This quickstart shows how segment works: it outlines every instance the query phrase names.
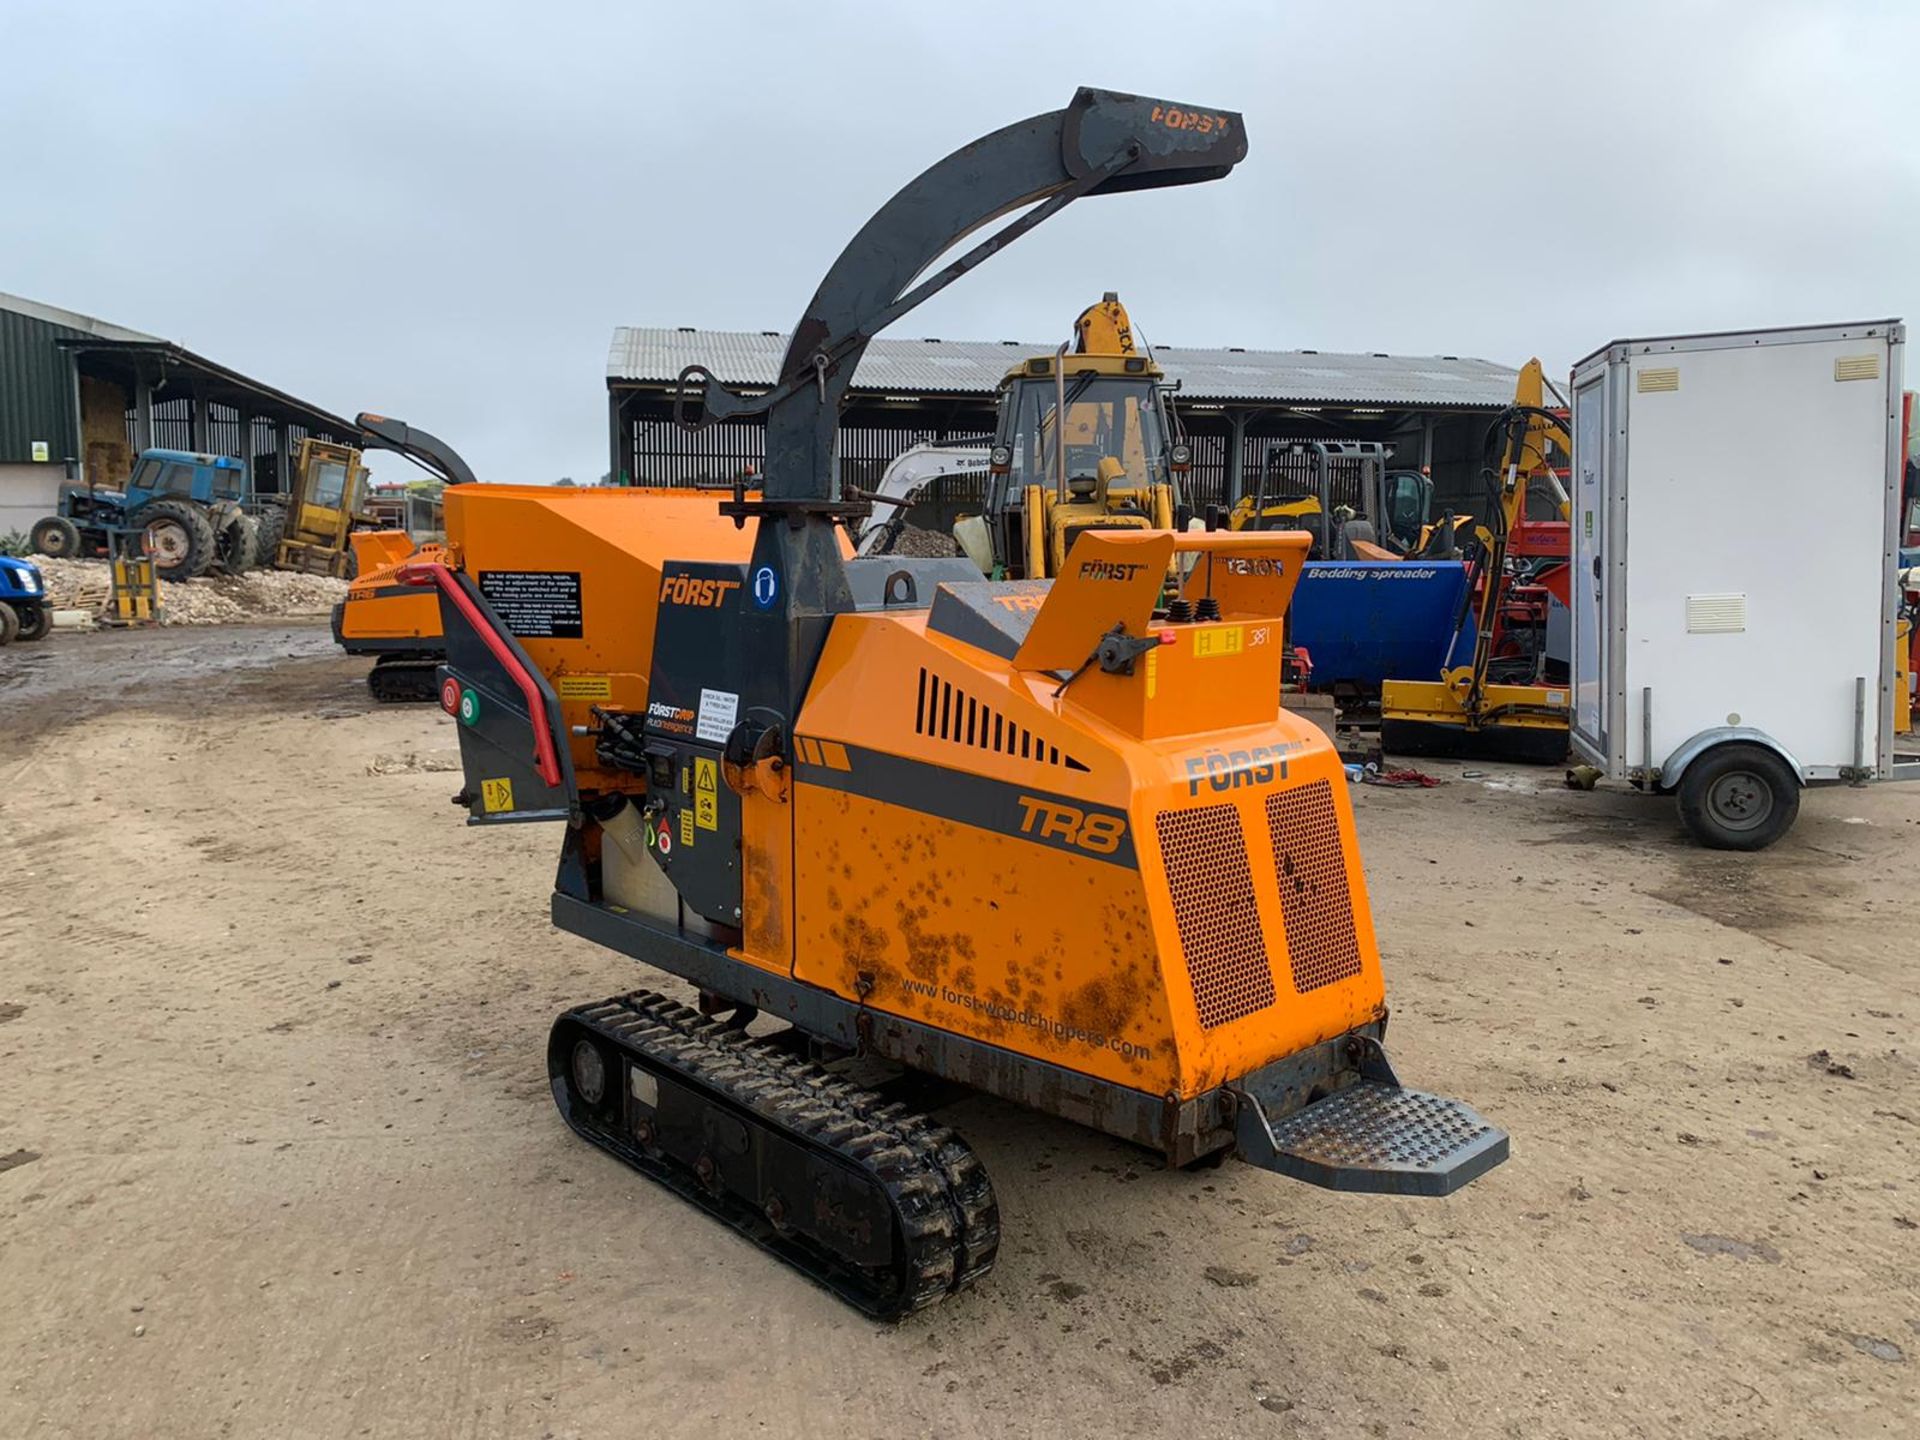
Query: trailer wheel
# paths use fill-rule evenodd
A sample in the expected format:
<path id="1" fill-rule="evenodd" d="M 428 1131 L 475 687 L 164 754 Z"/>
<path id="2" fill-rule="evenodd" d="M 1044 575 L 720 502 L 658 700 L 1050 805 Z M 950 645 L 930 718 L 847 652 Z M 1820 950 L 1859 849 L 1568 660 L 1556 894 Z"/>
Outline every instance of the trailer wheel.
<path id="1" fill-rule="evenodd" d="M 154 559 L 158 577 L 172 582 L 200 576 L 215 559 L 215 537 L 209 520 L 202 508 L 187 502 L 156 500 L 142 507 L 134 517 L 133 524 L 142 530 L 142 551 Z"/>
<path id="2" fill-rule="evenodd" d="M 18 629 L 17 638 L 24 643 L 41 640 L 49 634 L 52 628 L 51 611 L 45 603 L 14 607 L 17 612 Z"/>
<path id="3" fill-rule="evenodd" d="M 39 554 L 52 558 L 72 558 L 80 552 L 82 540 L 79 529 L 72 520 L 63 516 L 49 516 L 35 523 L 30 534 L 31 547 Z"/>
<path id="4" fill-rule="evenodd" d="M 0 647 L 4 647 L 12 642 L 20 632 L 20 622 L 17 614 L 11 606 L 5 602 L 0 602 Z"/>
<path id="5" fill-rule="evenodd" d="M 1782 837 L 1798 817 L 1800 779 L 1778 754 L 1767 747 L 1748 743 L 1727 743 L 1711 748 L 1687 767 L 1677 793 L 1681 820 L 1696 839 L 1709 848 L 1744 851 L 1762 850 Z"/>

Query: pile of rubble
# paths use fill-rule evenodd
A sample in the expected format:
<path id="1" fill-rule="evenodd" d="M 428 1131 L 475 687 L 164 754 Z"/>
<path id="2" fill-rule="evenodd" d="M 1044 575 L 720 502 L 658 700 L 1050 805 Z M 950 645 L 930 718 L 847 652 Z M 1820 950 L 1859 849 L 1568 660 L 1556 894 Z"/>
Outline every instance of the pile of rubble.
<path id="1" fill-rule="evenodd" d="M 950 533 L 919 527 L 897 520 L 887 523 L 883 528 L 881 537 L 866 553 L 873 555 L 894 555 L 912 558 L 948 558 L 964 553 Z"/>
<path id="2" fill-rule="evenodd" d="M 170 625 L 210 625 L 268 619 L 325 615 L 347 594 L 347 580 L 276 570 L 255 570 L 238 577 L 213 575 L 180 582 L 160 581 L 159 596 L 163 623 Z M 44 577 L 54 610 L 79 610 L 101 616 L 111 608 L 110 566 L 103 560 L 55 559 L 36 556 L 34 562 Z"/>

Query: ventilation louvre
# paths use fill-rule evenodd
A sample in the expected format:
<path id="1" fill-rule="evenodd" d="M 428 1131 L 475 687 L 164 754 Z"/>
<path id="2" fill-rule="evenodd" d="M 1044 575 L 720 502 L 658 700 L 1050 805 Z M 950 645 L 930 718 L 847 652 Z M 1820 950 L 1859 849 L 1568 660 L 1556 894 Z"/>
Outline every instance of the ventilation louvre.
<path id="1" fill-rule="evenodd" d="M 1677 367 L 1662 367 L 1641 369 L 1636 376 L 1636 390 L 1640 393 L 1676 392 L 1679 388 L 1679 371 Z"/>
<path id="2" fill-rule="evenodd" d="M 1686 597 L 1686 630 L 1692 634 L 1728 634 L 1743 633 L 1746 628 L 1746 597 L 1744 593 L 1690 595 Z"/>
<path id="3" fill-rule="evenodd" d="M 1875 380 L 1880 378 L 1880 357 L 1876 352 L 1863 355 L 1839 357 L 1834 360 L 1834 381 L 1839 382 L 1862 380 Z"/>
<path id="4" fill-rule="evenodd" d="M 1158 812 L 1156 826 L 1178 931 L 1201 1025 L 1208 1030 L 1273 1005 L 1276 992 L 1253 887 L 1238 807 L 1228 804 Z"/>
<path id="5" fill-rule="evenodd" d="M 919 671 L 914 728 L 917 734 L 974 749 L 1077 771 L 1087 771 L 1089 767 L 940 676 L 922 666 Z"/>
<path id="6" fill-rule="evenodd" d="M 1290 966 L 1295 990 L 1302 994 L 1359 975 L 1361 963 L 1345 860 L 1330 782 L 1324 781 L 1268 796 L 1266 809 L 1283 912 Z"/>

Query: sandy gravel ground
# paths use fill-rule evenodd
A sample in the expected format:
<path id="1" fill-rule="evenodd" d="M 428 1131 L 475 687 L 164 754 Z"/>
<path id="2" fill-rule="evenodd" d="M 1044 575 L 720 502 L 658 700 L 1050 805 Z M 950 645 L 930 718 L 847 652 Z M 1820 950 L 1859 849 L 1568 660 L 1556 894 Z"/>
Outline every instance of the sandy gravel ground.
<path id="1" fill-rule="evenodd" d="M 1461 1196 L 1441 1202 L 1334 1196 L 1243 1167 L 1182 1175 L 1099 1135 L 984 1100 L 951 1109 L 996 1178 L 1007 1231 L 997 1271 L 978 1292 L 896 1329 L 878 1329 L 569 1135 L 553 1115 L 542 1071 L 545 1028 L 562 1006 L 653 980 L 630 962 L 554 932 L 543 917 L 557 835 L 542 826 L 473 832 L 451 806 L 453 739 L 437 710 L 371 705 L 352 664 L 292 631 L 227 632 L 204 667 L 153 650 L 153 682 L 87 637 L 55 637 L 30 674 L 0 654 L 0 1071 L 0 1436 L 1080 1435 L 1911 1436 L 1920 1432 L 1920 1095 L 1913 993 L 1919 791 L 1816 794 L 1790 841 L 1755 859 L 1709 855 L 1682 842 L 1669 806 L 1623 794 L 1567 794 L 1544 772 L 1502 772 L 1424 792 L 1361 792 L 1360 825 L 1387 955 L 1395 1057 L 1410 1082 L 1469 1098 L 1513 1132 L 1514 1160 Z"/>

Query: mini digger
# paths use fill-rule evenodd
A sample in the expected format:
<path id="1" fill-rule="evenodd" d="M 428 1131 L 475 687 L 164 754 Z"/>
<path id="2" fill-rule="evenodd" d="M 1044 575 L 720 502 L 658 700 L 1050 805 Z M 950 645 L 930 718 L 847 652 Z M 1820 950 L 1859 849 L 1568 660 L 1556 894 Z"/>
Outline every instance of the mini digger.
<path id="1" fill-rule="evenodd" d="M 904 1317 L 974 1283 L 994 1265 L 1001 1220 L 991 1181 L 966 1140 L 871 1077 L 877 1061 L 1015 1101 L 1157 1151 L 1174 1167 L 1240 1160 L 1336 1190 L 1446 1195 L 1505 1159 L 1508 1137 L 1465 1104 L 1401 1086 L 1382 1044 L 1388 1009 L 1342 765 L 1318 728 L 1279 709 L 1282 621 L 1308 543 L 1304 534 L 1082 530 L 1054 578 L 991 582 L 965 559 L 848 559 L 841 530 L 865 510 L 835 482 L 839 403 L 873 334 L 1077 198 L 1223 177 L 1246 153 L 1239 114 L 1083 88 L 1068 105 L 978 139 L 912 180 L 848 244 L 799 319 L 777 383 L 751 398 L 728 392 L 697 366 L 682 374 L 676 401 L 683 424 L 765 413 L 764 489 L 654 516 L 614 492 L 483 487 L 448 492 L 449 552 L 402 573 L 439 591 L 445 641 L 440 702 L 456 717 L 470 824 L 554 821 L 565 827 L 550 914 L 557 926 L 688 981 L 699 1008 L 642 989 L 565 1012 L 552 1028 L 547 1059 L 553 1097 L 571 1129 L 878 1319 Z M 1024 213 L 921 279 L 955 241 L 1025 205 Z"/>

